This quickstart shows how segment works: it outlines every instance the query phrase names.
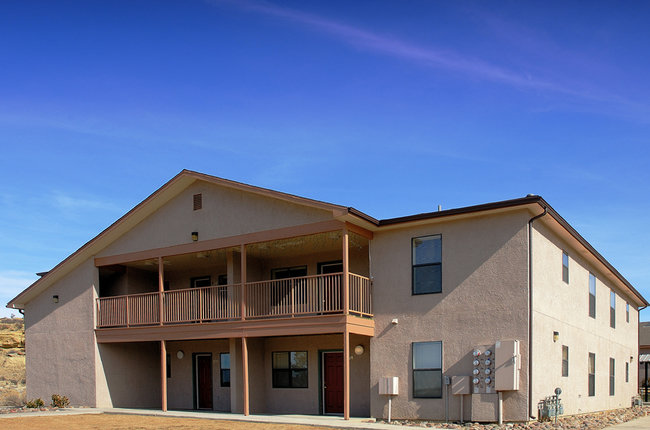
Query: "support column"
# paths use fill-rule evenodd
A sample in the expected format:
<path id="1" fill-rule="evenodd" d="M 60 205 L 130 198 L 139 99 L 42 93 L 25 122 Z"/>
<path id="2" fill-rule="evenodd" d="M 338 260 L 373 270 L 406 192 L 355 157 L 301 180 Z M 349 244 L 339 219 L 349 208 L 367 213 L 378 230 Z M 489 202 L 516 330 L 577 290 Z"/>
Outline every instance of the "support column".
<path id="1" fill-rule="evenodd" d="M 349 312 L 349 233 L 347 227 L 344 227 L 342 231 L 342 255 L 343 277 L 342 283 L 343 303 L 343 314 L 348 316 Z"/>
<path id="2" fill-rule="evenodd" d="M 167 364 L 166 341 L 161 339 L 161 387 L 162 411 L 165 412 L 167 411 Z"/>
<path id="3" fill-rule="evenodd" d="M 346 324 L 344 331 L 343 340 L 344 345 L 343 346 L 344 380 L 344 388 L 343 386 L 344 394 L 344 407 L 343 411 L 345 420 L 350 420 L 350 346 L 349 331 Z"/>
<path id="4" fill-rule="evenodd" d="M 248 366 L 248 357 L 247 338 L 242 336 L 242 365 L 243 387 L 243 412 L 244 416 L 248 416 L 250 411 L 249 408 L 249 389 Z"/>
<path id="5" fill-rule="evenodd" d="M 240 319 L 245 320 L 246 314 L 246 274 L 247 270 L 246 261 L 246 245 L 242 244 L 240 247 L 240 253 L 241 261 L 240 266 L 241 274 L 240 278 L 241 288 L 240 315 Z"/>
<path id="6" fill-rule="evenodd" d="M 163 326 L 163 302 L 164 280 L 164 267 L 163 258 L 159 256 L 158 261 L 158 279 L 159 289 L 158 287 L 159 293 L 159 324 Z"/>

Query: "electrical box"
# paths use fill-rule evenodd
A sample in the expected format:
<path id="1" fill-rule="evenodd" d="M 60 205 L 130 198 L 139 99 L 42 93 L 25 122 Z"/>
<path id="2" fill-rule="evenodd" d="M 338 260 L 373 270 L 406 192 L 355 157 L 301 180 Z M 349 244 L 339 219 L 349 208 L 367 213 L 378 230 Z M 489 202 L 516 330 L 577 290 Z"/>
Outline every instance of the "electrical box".
<path id="1" fill-rule="evenodd" d="M 451 381 L 451 385 L 452 395 L 460 395 L 471 394 L 471 385 L 470 376 L 452 376 Z"/>
<path id="2" fill-rule="evenodd" d="M 495 350 L 494 345 L 483 345 L 475 346 L 471 354 L 472 364 L 471 387 L 472 394 L 485 394 L 496 393 L 495 386 L 495 361 L 494 352 Z"/>
<path id="3" fill-rule="evenodd" d="M 495 387 L 497 391 L 504 391 L 519 390 L 519 384 L 521 364 L 520 346 L 518 340 L 500 341 L 495 343 L 495 362 L 496 366 L 495 381 Z"/>
<path id="4" fill-rule="evenodd" d="M 390 395 L 394 396 L 398 395 L 398 389 L 399 377 L 382 377 L 379 382 L 379 395 Z"/>

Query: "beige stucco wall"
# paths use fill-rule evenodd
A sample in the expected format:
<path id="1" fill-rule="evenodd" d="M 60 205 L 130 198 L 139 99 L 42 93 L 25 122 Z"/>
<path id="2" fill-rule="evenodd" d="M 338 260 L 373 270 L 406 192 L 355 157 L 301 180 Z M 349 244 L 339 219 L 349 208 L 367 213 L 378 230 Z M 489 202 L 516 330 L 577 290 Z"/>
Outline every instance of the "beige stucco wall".
<path id="1" fill-rule="evenodd" d="M 52 394 L 67 395 L 72 405 L 95 406 L 95 362 L 94 321 L 94 298 L 97 273 L 92 261 L 87 261 L 28 303 L 25 308 L 27 397 L 31 399 L 39 397 L 49 404 Z M 59 295 L 59 303 L 53 303 L 52 295 Z"/>
<path id="2" fill-rule="evenodd" d="M 573 249 L 556 237 L 541 222 L 535 222 L 533 237 L 534 264 L 533 269 L 533 398 L 535 402 L 551 395 L 557 386 L 563 390 L 562 398 L 567 415 L 630 406 L 632 397 L 636 394 L 637 387 L 638 313 L 631 300 L 620 291 L 616 291 L 616 328 L 610 328 L 610 284 L 600 272 L 590 265 Z M 588 397 L 588 353 L 596 353 L 596 376 L 595 397 Z M 589 271 L 596 275 L 596 319 L 588 317 Z M 569 377 L 561 377 L 562 344 L 569 347 Z M 615 358 L 615 396 L 609 396 L 609 358 Z M 569 285 L 562 281 L 562 250 L 569 253 Z M 625 302 L 630 302 L 630 322 L 626 322 Z M 629 382 L 625 382 L 625 362 L 629 363 Z M 553 331 L 559 331 L 559 341 L 553 342 Z"/>
<path id="3" fill-rule="evenodd" d="M 322 386 L 319 377 L 319 365 L 320 351 L 342 350 L 343 334 L 333 335 L 257 338 L 248 338 L 250 394 L 250 413 L 320 414 L 322 401 L 319 397 Z M 350 375 L 351 398 L 350 411 L 352 416 L 368 417 L 370 412 L 370 401 L 368 388 L 370 376 L 370 349 L 369 338 L 362 336 L 350 335 L 350 346 L 363 345 L 366 351 L 360 356 L 352 355 Z M 308 351 L 308 388 L 272 388 L 272 355 L 273 351 Z M 232 411 L 241 413 L 243 407 L 241 403 L 241 341 L 237 339 L 231 341 L 231 374 L 233 387 Z"/>
<path id="4" fill-rule="evenodd" d="M 195 231 L 199 232 L 199 240 L 205 240 L 316 222 L 332 219 L 332 212 L 291 203 L 272 198 L 218 186 L 204 182 L 195 182 L 173 199 L 127 233 L 100 252 L 97 256 L 105 256 L 187 243 L 191 243 L 191 232 Z M 193 194 L 203 194 L 203 209 L 193 211 Z"/>
<path id="5" fill-rule="evenodd" d="M 470 375 L 473 368 L 471 354 L 475 345 L 492 344 L 499 340 L 520 340 L 523 361 L 519 391 L 504 393 L 504 419 L 519 421 L 526 420 L 527 383 L 526 379 L 528 326 L 527 303 L 527 221 L 530 216 L 525 210 L 498 216 L 487 216 L 451 222 L 433 223 L 429 225 L 376 233 L 371 244 L 371 273 L 374 278 L 375 337 L 371 341 L 371 370 L 370 383 L 371 415 L 384 418 L 387 414 L 387 399 L 378 395 L 378 382 L 382 377 L 395 376 L 400 378 L 399 386 L 400 394 L 393 401 L 393 414 L 394 418 L 415 417 L 441 420 L 445 418 L 445 399 L 416 399 L 412 397 L 412 341 L 443 341 L 443 374 L 449 376 Z M 411 295 L 411 238 L 435 234 L 442 234 L 442 294 Z M 451 419 L 459 419 L 460 403 L 458 396 L 449 396 L 449 415 Z M 471 416 L 471 397 L 466 395 L 465 404 L 466 417 Z M 390 324 L 393 318 L 400 320 L 397 325 Z"/>
<path id="6" fill-rule="evenodd" d="M 97 407 L 155 408 L 161 408 L 160 351 L 160 342 L 139 342 L 131 343 L 98 344 L 97 371 Z"/>
<path id="7" fill-rule="evenodd" d="M 230 387 L 221 387 L 220 372 L 220 353 L 229 353 L 229 342 L 226 338 L 222 340 L 167 342 L 167 351 L 170 355 L 171 365 L 171 378 L 168 378 L 168 408 L 173 409 L 194 409 L 194 394 L 195 386 L 193 378 L 193 353 L 210 353 L 212 357 L 212 372 L 213 410 L 226 412 L 230 412 Z M 177 356 L 178 351 L 183 351 L 184 356 L 181 360 Z"/>

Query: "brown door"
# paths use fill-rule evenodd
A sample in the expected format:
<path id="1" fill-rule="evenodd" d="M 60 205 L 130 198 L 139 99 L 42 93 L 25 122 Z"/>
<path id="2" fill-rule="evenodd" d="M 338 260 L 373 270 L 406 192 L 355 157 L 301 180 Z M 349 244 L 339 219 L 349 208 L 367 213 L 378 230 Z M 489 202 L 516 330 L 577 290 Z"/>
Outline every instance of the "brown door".
<path id="1" fill-rule="evenodd" d="M 343 413 L 343 354 L 340 352 L 325 352 L 324 357 L 324 413 L 328 414 Z"/>
<path id="2" fill-rule="evenodd" d="M 211 355 L 206 354 L 196 355 L 196 383 L 197 405 L 197 409 L 213 409 L 212 388 L 212 376 Z"/>

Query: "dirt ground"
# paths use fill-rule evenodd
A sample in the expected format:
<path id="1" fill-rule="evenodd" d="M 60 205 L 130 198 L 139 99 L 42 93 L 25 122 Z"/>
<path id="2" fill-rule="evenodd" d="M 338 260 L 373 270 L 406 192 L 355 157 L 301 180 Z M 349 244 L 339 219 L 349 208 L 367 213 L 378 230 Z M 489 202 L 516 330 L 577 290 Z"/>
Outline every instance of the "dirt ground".
<path id="1" fill-rule="evenodd" d="M 23 320 L 19 318 L 0 318 L 0 406 L 23 406 L 25 399 L 25 361 Z"/>
<path id="2" fill-rule="evenodd" d="M 57 416 L 29 417 L 4 418 L 0 420 L 0 427 L 15 430 L 36 430 L 59 429 L 82 430 L 112 430 L 125 429 L 148 430 L 166 429 L 181 430 L 308 430 L 327 430 L 322 427 L 261 423 L 185 418 L 139 416 L 135 415 L 94 414 L 92 415 L 79 415 Z"/>

